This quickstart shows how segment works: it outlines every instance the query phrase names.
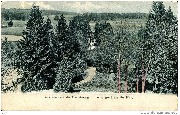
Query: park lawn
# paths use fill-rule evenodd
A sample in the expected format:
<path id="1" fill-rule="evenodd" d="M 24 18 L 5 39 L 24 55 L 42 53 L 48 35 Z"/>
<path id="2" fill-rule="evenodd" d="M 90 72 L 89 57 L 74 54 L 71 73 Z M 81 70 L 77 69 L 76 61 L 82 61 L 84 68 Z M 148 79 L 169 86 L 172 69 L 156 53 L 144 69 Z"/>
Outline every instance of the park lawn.
<path id="1" fill-rule="evenodd" d="M 23 27 L 8 27 L 6 28 L 1 28 L 1 35 L 9 35 L 22 36 L 23 29 L 24 30 L 26 29 Z"/>

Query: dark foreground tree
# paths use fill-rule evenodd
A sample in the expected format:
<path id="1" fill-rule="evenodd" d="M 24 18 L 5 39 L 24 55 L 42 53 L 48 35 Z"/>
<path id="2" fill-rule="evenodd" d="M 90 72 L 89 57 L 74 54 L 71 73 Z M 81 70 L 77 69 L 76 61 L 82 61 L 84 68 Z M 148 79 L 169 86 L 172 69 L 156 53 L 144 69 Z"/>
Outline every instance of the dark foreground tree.
<path id="1" fill-rule="evenodd" d="M 55 47 L 56 41 L 54 41 L 54 34 L 52 30 L 52 26 L 49 18 L 45 23 L 44 21 L 38 6 L 33 6 L 31 10 L 30 17 L 27 23 L 27 26 L 25 31 L 23 31 L 23 38 L 20 42 L 20 55 L 19 57 L 21 61 L 20 69 L 22 69 L 23 73 L 22 72 L 23 76 L 22 81 L 23 81 L 21 90 L 27 92 L 25 91 L 40 90 L 49 89 L 53 87 L 53 85 L 55 82 L 55 76 L 56 74 L 55 69 L 57 65 L 56 62 L 57 55 L 56 57 L 56 51 Z"/>

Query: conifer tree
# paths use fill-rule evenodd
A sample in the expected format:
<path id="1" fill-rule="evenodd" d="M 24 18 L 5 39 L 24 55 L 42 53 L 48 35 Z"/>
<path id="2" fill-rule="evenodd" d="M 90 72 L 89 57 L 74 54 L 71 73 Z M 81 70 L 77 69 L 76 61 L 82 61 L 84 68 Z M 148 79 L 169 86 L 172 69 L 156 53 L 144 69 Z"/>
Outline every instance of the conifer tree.
<path id="1" fill-rule="evenodd" d="M 55 92 L 73 92 L 74 84 L 74 83 L 78 82 L 83 79 L 84 73 L 85 68 L 86 70 L 86 64 L 84 60 L 82 58 L 82 54 L 79 40 L 77 36 L 77 32 L 73 21 L 70 21 L 69 26 L 69 27 L 67 26 L 66 21 L 63 15 L 61 15 L 61 17 L 58 22 L 56 30 L 56 36 L 59 43 L 58 52 L 62 55 L 61 58 L 59 65 L 58 72 L 55 81 L 56 81 L 53 88 Z M 81 37 L 80 35 L 79 37 Z"/>
<path id="2" fill-rule="evenodd" d="M 19 57 L 21 61 L 20 68 L 23 72 L 23 83 L 21 89 L 23 91 L 28 92 L 34 90 L 41 90 L 53 88 L 52 87 L 55 81 L 56 56 L 56 50 L 54 45 L 56 45 L 56 41 L 54 41 L 54 34 L 52 30 L 52 26 L 49 17 L 45 23 L 44 21 L 38 6 L 33 6 L 31 9 L 30 17 L 28 21 L 26 26 L 27 26 L 25 31 L 23 31 L 23 38 L 20 42 L 20 53 Z"/>
<path id="3" fill-rule="evenodd" d="M 96 47 L 97 45 L 96 49 L 97 55 L 96 59 L 97 67 L 97 71 L 104 73 L 105 71 L 105 73 L 109 73 L 113 66 L 112 65 L 117 62 L 114 61 L 116 60 L 114 55 L 115 55 L 116 50 L 115 45 L 115 40 L 113 36 L 114 34 L 113 35 L 113 30 L 110 24 L 110 23 L 103 22 L 101 23 L 96 23 L 95 27 L 95 31 L 94 35 L 96 42 Z"/>
<path id="4" fill-rule="evenodd" d="M 57 52 L 58 50 L 58 61 L 60 62 L 67 53 L 66 51 L 68 50 L 65 50 L 69 48 L 67 48 L 69 44 L 67 44 L 67 40 L 69 40 L 68 37 L 69 37 L 68 26 L 66 23 L 65 17 L 62 15 L 64 14 L 62 14 L 59 19 L 58 22 L 58 24 L 56 26 L 56 30 L 55 37 L 58 43 Z"/>
<path id="5" fill-rule="evenodd" d="M 154 92 L 173 93 L 177 93 L 177 20 L 175 16 L 173 14 L 170 8 L 166 12 L 163 2 L 153 2 L 152 9 L 153 9 L 150 13 L 148 19 L 148 20 L 144 29 L 143 36 L 144 39 L 142 43 L 143 53 L 143 60 L 145 64 L 144 67 L 146 66 L 146 68 L 148 67 L 149 72 L 145 72 L 144 81 L 145 83 L 146 78 L 146 74 L 148 74 L 148 78 L 152 79 L 154 85 L 153 90 Z M 142 88 L 146 86 L 142 83 Z"/>

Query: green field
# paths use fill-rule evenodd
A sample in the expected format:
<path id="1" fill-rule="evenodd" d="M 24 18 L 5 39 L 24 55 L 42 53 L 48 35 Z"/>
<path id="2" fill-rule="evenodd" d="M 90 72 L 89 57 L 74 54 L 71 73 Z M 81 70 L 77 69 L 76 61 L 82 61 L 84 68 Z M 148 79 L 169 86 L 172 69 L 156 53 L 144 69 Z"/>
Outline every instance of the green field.
<path id="1" fill-rule="evenodd" d="M 121 19 L 113 21 L 108 21 L 106 22 L 110 23 L 113 28 L 114 31 L 116 31 L 122 28 L 129 31 L 133 32 L 137 32 L 141 26 L 144 26 L 146 21 L 145 19 Z M 25 25 L 27 21 L 12 20 L 13 22 L 13 27 L 3 28 L 1 28 L 1 34 L 4 35 L 9 35 L 22 36 L 22 31 L 25 30 Z M 57 25 L 57 21 L 53 19 L 55 15 L 51 15 L 49 16 L 44 16 L 44 20 L 45 20 L 49 17 L 51 20 L 53 27 L 55 27 Z M 68 24 L 70 20 L 72 20 L 75 15 L 65 15 L 65 17 L 67 21 Z M 91 29 L 94 33 L 94 28 L 96 23 L 95 21 L 91 21 L 90 23 Z M 4 25 L 7 25 L 8 21 L 2 21 L 3 26 Z"/>
<path id="2" fill-rule="evenodd" d="M 7 28 L 2 28 L 1 31 L 1 35 L 9 35 L 22 36 L 22 33 L 25 28 L 23 27 L 9 27 Z"/>
<path id="3" fill-rule="evenodd" d="M 27 23 L 27 21 L 17 20 L 12 20 L 13 22 L 13 27 L 1 28 L 1 35 L 9 35 L 22 36 L 23 29 L 24 31 L 26 26 L 25 24 Z M 56 19 L 55 21 L 54 19 L 54 15 L 50 15 L 50 16 L 44 16 L 44 20 L 47 20 L 48 17 L 50 18 L 53 26 L 55 27 L 57 23 Z M 74 15 L 65 15 L 65 17 L 67 21 L 68 23 L 70 19 L 71 20 L 72 20 Z M 8 22 L 10 21 L 2 21 L 2 25 L 8 25 Z M 2 39 L 2 36 L 1 37 Z"/>

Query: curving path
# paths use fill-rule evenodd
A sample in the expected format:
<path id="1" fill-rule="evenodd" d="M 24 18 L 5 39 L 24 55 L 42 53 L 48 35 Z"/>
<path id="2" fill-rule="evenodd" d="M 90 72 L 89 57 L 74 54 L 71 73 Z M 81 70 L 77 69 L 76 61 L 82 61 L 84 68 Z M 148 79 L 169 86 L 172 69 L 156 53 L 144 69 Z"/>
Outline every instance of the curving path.
<path id="1" fill-rule="evenodd" d="M 95 76 L 96 72 L 96 68 L 94 67 L 90 67 L 86 70 L 87 74 L 84 80 L 81 81 L 75 84 L 77 85 L 87 82 L 91 81 L 94 76 Z"/>

